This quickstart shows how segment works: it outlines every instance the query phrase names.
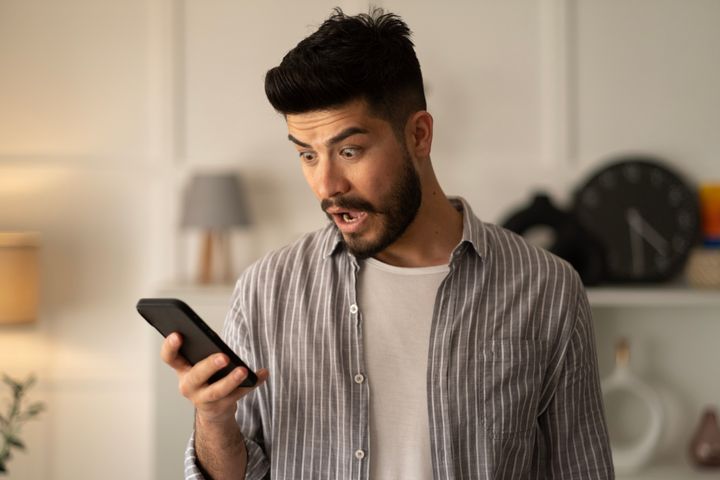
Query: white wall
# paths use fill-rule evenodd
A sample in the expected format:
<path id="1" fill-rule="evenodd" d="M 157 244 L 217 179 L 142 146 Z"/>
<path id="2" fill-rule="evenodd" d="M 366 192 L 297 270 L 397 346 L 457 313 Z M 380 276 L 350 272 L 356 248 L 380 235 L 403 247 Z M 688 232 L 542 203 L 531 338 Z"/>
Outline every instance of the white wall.
<path id="1" fill-rule="evenodd" d="M 135 300 L 158 283 L 167 264 L 160 244 L 173 233 L 162 215 L 168 193 L 163 173 L 170 162 L 167 150 L 167 112 L 156 96 L 165 83 L 170 40 L 164 38 L 163 25 L 171 23 L 161 2 L 73 0 L 2 0 L 0 6 L 0 230 L 38 230 L 41 235 L 41 310 L 37 325 L 0 329 L 0 371 L 21 378 L 33 371 L 41 379 L 30 395 L 46 403 L 48 410 L 25 428 L 26 452 L 18 452 L 9 464 L 9 479 L 152 478 L 152 424 L 151 355 L 145 326 L 134 311 Z M 3 407 L 8 391 L 2 388 Z"/>
<path id="2" fill-rule="evenodd" d="M 154 478 L 153 368 L 158 366 L 155 336 L 134 312 L 135 299 L 191 274 L 196 236 L 176 230 L 178 192 L 189 173 L 200 168 L 234 168 L 245 177 L 256 222 L 252 231 L 236 235 L 237 269 L 262 253 L 324 223 L 324 218 L 299 173 L 282 120 L 267 104 L 261 87 L 265 70 L 278 63 L 285 52 L 318 25 L 338 1 L 143 0 L 0 0 L 0 230 L 34 229 L 42 232 L 43 305 L 37 326 L 0 330 L 0 370 L 21 376 L 35 370 L 42 380 L 33 395 L 48 402 L 49 411 L 26 428 L 29 451 L 12 460 L 10 479 Z M 610 0 L 425 1 L 391 0 L 375 3 L 400 13 L 413 29 L 436 127 L 433 161 L 447 193 L 464 195 L 483 219 L 496 220 L 540 187 L 565 200 L 586 172 L 609 155 L 631 150 L 660 154 L 695 180 L 720 177 L 720 96 L 717 89 L 720 66 L 715 58 L 720 44 L 720 3 L 713 0 Z M 634 313 L 646 327 L 628 329 L 659 346 L 671 335 L 684 335 L 681 345 L 693 345 L 692 334 L 674 329 L 652 331 L 651 313 Z M 688 404 L 697 409 L 708 391 L 673 377 L 669 381 L 691 391 Z M 623 330 L 623 316 L 614 314 L 599 336 L 606 343 Z M 350 13 L 367 9 L 364 0 L 339 2 Z M 644 366 L 659 354 L 650 344 Z"/>

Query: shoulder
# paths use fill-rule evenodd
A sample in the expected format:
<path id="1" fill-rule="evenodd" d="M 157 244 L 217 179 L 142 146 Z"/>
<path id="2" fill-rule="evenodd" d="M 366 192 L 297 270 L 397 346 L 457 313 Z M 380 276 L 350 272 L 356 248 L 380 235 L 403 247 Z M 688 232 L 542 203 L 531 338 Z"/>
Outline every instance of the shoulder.
<path id="1" fill-rule="evenodd" d="M 491 260 L 495 268 L 516 274 L 531 273 L 536 276 L 549 279 L 562 278 L 576 285 L 579 281 L 579 276 L 570 263 L 563 259 L 544 249 L 529 243 L 521 236 L 500 226 L 494 224 L 483 222 L 488 256 Z"/>
<path id="2" fill-rule="evenodd" d="M 516 330 L 531 338 L 543 338 L 550 342 L 549 349 L 558 352 L 568 341 L 580 318 L 588 316 L 586 293 L 579 275 L 568 262 L 542 248 L 533 245 L 515 233 L 493 224 L 483 223 L 486 245 L 486 257 L 482 263 L 486 280 L 485 291 L 486 297 L 495 299 L 495 306 L 515 320 Z"/>
<path id="3" fill-rule="evenodd" d="M 537 308 L 555 318 L 576 312 L 580 302 L 584 301 L 586 294 L 580 277 L 570 263 L 544 249 L 528 243 L 523 237 L 494 224 L 483 223 L 486 246 L 486 257 L 482 263 L 485 275 L 491 284 L 490 288 L 511 302 Z"/>
<path id="4" fill-rule="evenodd" d="M 281 248 L 270 252 L 264 255 L 248 267 L 239 278 L 235 289 L 246 290 L 253 285 L 262 284 L 266 286 L 285 284 L 291 275 L 295 276 L 303 272 L 307 273 L 320 267 L 337 245 L 338 238 L 333 224 L 328 224 L 326 227 L 304 235 L 293 242 Z"/>
<path id="5" fill-rule="evenodd" d="M 232 296 L 230 313 L 226 321 L 229 325 L 228 330 L 236 331 L 262 329 L 264 333 L 250 335 L 256 338 L 271 338 L 272 334 L 268 333 L 283 323 L 288 309 L 298 309 L 302 311 L 306 302 L 318 292 L 313 291 L 314 280 L 318 278 L 335 280 L 340 270 L 338 259 L 346 256 L 340 251 L 335 251 L 338 245 L 338 237 L 334 227 L 331 223 L 329 226 L 314 232 L 304 235 L 290 244 L 266 254 L 247 268 L 239 277 Z"/>
<path id="6" fill-rule="evenodd" d="M 483 221 L 475 215 L 467 202 L 460 197 L 455 197 L 453 201 L 464 210 L 463 240 L 472 245 L 477 255 L 471 263 L 478 272 L 481 270 L 486 274 L 490 273 L 496 282 L 514 285 L 550 281 L 558 279 L 568 283 L 568 288 L 576 289 L 581 285 L 578 274 L 569 263 L 546 250 L 528 243 L 523 237 L 498 225 Z"/>

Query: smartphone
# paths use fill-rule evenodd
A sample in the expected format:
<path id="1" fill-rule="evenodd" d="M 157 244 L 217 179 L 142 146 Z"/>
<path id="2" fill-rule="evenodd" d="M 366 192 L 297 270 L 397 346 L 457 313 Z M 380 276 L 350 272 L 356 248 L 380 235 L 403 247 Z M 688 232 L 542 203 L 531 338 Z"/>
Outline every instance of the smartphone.
<path id="1" fill-rule="evenodd" d="M 255 374 L 196 313 L 183 301 L 173 298 L 142 298 L 138 302 L 136 307 L 139 313 L 143 317 L 165 337 L 174 332 L 181 333 L 183 340 L 179 352 L 192 366 L 214 353 L 224 353 L 229 359 L 228 365 L 211 376 L 207 383 L 213 383 L 228 374 L 236 367 L 245 367 L 249 374 L 240 386 L 245 387 L 251 387 L 256 384 L 257 378 Z"/>

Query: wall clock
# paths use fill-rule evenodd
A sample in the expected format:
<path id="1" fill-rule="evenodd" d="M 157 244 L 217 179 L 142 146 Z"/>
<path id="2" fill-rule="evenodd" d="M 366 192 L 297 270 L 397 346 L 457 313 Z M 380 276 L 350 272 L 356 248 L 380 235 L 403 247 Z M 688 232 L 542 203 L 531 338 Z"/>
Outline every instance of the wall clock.
<path id="1" fill-rule="evenodd" d="M 576 191 L 574 199 L 575 214 L 580 222 L 603 246 L 605 253 L 605 280 L 619 282 L 656 282 L 668 280 L 680 272 L 686 261 L 690 250 L 699 239 L 699 210 L 697 192 L 683 180 L 681 176 L 659 160 L 651 157 L 630 157 L 619 159 L 599 169 Z"/>

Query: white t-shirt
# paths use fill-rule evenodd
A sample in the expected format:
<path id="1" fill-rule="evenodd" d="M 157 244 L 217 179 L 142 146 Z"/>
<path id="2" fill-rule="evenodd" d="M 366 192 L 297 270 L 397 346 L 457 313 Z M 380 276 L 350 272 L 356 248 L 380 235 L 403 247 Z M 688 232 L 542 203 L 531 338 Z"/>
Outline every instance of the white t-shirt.
<path id="1" fill-rule="evenodd" d="M 432 475 L 426 383 L 429 337 L 435 301 L 439 285 L 449 272 L 448 265 L 418 268 L 404 268 L 392 266 L 371 258 L 362 262 L 359 278 L 359 304 L 362 315 L 362 329 L 364 341 L 367 379 L 370 391 L 370 476 L 373 480 L 432 479 Z"/>

